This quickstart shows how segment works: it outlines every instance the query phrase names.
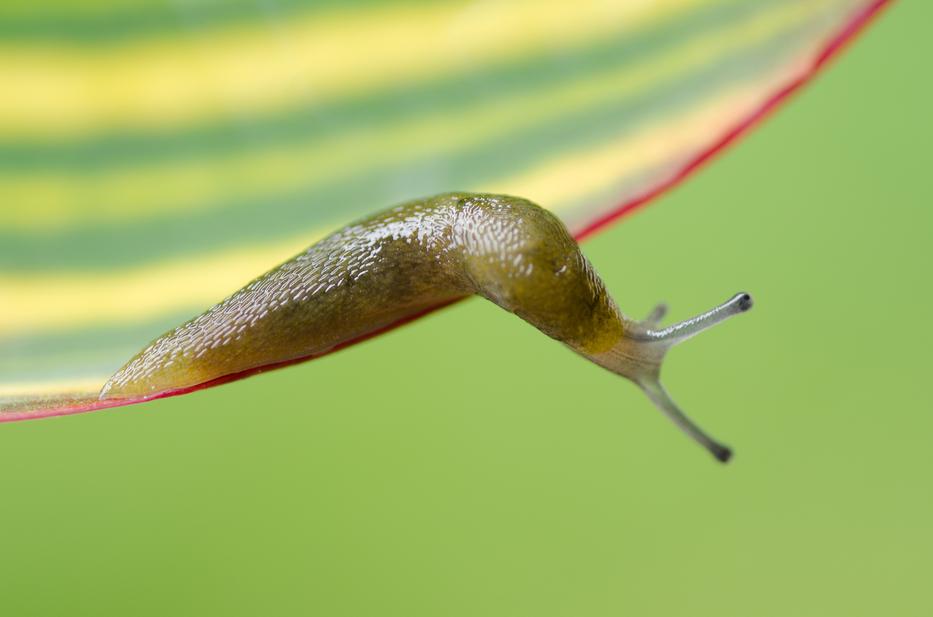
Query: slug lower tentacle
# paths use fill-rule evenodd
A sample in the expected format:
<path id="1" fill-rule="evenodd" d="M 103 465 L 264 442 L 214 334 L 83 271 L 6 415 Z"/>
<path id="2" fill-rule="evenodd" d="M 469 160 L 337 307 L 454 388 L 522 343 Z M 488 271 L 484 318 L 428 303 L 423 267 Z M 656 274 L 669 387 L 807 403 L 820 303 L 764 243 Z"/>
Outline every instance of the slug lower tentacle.
<path id="1" fill-rule="evenodd" d="M 341 229 L 251 283 L 201 315 L 156 339 L 109 379 L 100 393 L 101 400 L 144 397 L 190 388 L 229 376 L 322 354 L 429 309 L 467 295 L 477 294 L 512 312 L 595 363 L 638 384 L 657 406 L 720 461 L 727 461 L 731 452 L 704 434 L 677 407 L 659 382 L 660 365 L 669 347 L 752 305 L 746 293 L 697 318 L 663 329 L 657 327 L 666 309 L 661 305 L 642 323 L 623 316 L 567 229 L 554 215 L 525 199 L 499 195 L 451 193 L 405 203 Z"/>

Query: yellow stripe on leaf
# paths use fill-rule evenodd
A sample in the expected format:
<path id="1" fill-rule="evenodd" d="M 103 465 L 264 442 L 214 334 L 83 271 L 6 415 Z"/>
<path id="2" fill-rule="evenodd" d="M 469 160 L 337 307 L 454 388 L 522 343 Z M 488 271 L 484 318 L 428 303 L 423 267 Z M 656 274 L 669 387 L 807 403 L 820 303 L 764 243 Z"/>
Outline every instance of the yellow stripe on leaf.
<path id="1" fill-rule="evenodd" d="M 0 134 L 8 138 L 63 138 L 118 128 L 139 127 L 154 129 L 196 122 L 210 116 L 229 117 L 290 106 L 299 101 L 321 101 L 395 83 L 423 79 L 468 66 L 480 66 L 500 59 L 595 38 L 624 24 L 633 29 L 700 2 L 696 0 L 668 0 L 649 2 L 548 3 L 546 11 L 538 0 L 516 0 L 506 3 L 489 2 L 368 8 L 293 19 L 275 26 L 238 26 L 188 39 L 154 40 L 100 49 L 0 46 L 0 73 L 8 87 L 0 99 Z"/>
<path id="2" fill-rule="evenodd" d="M 694 39 L 641 63 L 562 84 L 555 89 L 525 93 L 463 111 L 452 118 L 450 112 L 428 112 L 409 121 L 393 124 L 376 132 L 351 130 L 309 143 L 271 148 L 214 158 L 131 167 L 109 172 L 40 173 L 0 178 L 0 195 L 16 208 L 0 209 L 0 226 L 27 231 L 55 231 L 72 226 L 145 219 L 153 216 L 184 215 L 208 208 L 222 208 L 232 198 L 242 199 L 291 190 L 366 168 L 480 145 L 521 126 L 543 126 L 571 110 L 580 109 L 606 99 L 637 95 L 729 56 L 804 22 L 814 6 L 800 3 L 784 6 L 716 32 Z M 736 107 L 723 105 L 723 114 L 735 114 Z M 617 179 L 624 170 L 620 169 L 612 178 Z M 669 116 L 667 122 L 676 122 L 675 116 Z M 762 79 L 774 79 L 770 73 Z"/>

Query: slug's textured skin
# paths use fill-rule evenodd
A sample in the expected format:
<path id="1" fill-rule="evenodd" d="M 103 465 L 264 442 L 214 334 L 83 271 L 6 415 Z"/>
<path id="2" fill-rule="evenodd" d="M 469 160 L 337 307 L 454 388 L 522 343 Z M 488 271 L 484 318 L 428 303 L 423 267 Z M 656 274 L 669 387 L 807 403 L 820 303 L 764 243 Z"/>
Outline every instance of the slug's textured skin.
<path id="1" fill-rule="evenodd" d="M 549 335 L 579 349 L 594 352 L 605 351 L 623 334 L 617 309 L 599 279 L 561 222 L 549 212 L 521 198 L 453 193 L 409 202 L 341 229 L 294 258 L 262 276 L 211 309 L 154 341 L 110 379 L 102 392 L 105 397 L 132 397 L 192 386 L 252 368 L 318 354 L 440 304 L 470 294 L 479 294 L 525 319 Z"/>
<path id="2" fill-rule="evenodd" d="M 252 282 L 206 312 L 158 338 L 113 375 L 101 391 L 101 399 L 140 398 L 193 387 L 228 376 L 320 354 L 442 304 L 470 294 L 483 296 L 598 364 L 639 383 L 655 402 L 670 403 L 657 380 L 664 351 L 673 343 L 707 326 L 687 323 L 661 331 L 651 330 L 654 321 L 640 323 L 625 319 L 564 225 L 551 213 L 525 199 L 499 195 L 451 193 L 405 203 L 345 227 Z M 716 456 L 728 459 L 727 449 Z"/>

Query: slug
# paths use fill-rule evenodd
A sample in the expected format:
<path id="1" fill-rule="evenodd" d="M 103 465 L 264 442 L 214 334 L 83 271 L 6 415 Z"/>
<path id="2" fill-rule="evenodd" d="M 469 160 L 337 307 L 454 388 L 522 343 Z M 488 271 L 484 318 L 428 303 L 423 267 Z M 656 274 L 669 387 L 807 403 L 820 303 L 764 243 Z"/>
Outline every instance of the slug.
<path id="1" fill-rule="evenodd" d="M 399 205 L 359 221 L 329 235 L 300 254 L 258 278 L 207 311 L 156 339 L 115 373 L 100 391 L 100 400 L 153 397 L 161 393 L 189 389 L 219 379 L 320 355 L 438 306 L 475 293 L 517 315 L 588 360 L 636 383 L 657 407 L 722 463 L 731 457 L 730 449 L 709 437 L 680 410 L 659 382 L 660 368 L 668 348 L 751 306 L 751 297 L 744 293 L 701 315 L 666 328 L 659 327 L 665 309 L 660 305 L 647 319 L 636 321 L 624 316 L 562 222 L 550 212 L 525 199 L 505 195 L 448 193 Z"/>

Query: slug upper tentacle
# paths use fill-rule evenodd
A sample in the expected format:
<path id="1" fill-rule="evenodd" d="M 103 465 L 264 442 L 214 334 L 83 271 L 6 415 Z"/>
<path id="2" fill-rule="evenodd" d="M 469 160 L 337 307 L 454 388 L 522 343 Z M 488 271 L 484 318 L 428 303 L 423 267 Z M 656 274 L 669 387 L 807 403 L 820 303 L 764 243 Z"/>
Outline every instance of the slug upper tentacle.
<path id="1" fill-rule="evenodd" d="M 470 294 L 480 295 L 520 317 L 588 359 L 637 383 L 663 412 L 724 462 L 730 451 L 701 432 L 675 405 L 658 381 L 664 353 L 673 345 L 751 306 L 750 297 L 742 293 L 720 307 L 686 322 L 658 330 L 665 311 L 663 304 L 641 323 L 622 315 L 604 285 L 563 224 L 554 215 L 525 199 L 499 195 L 451 193 L 405 203 L 357 222 L 331 234 L 302 253 L 260 277 L 204 313 L 156 339 L 110 378 L 100 393 L 100 399 L 145 397 L 182 389 L 267 366 L 318 355 L 432 308 Z"/>

